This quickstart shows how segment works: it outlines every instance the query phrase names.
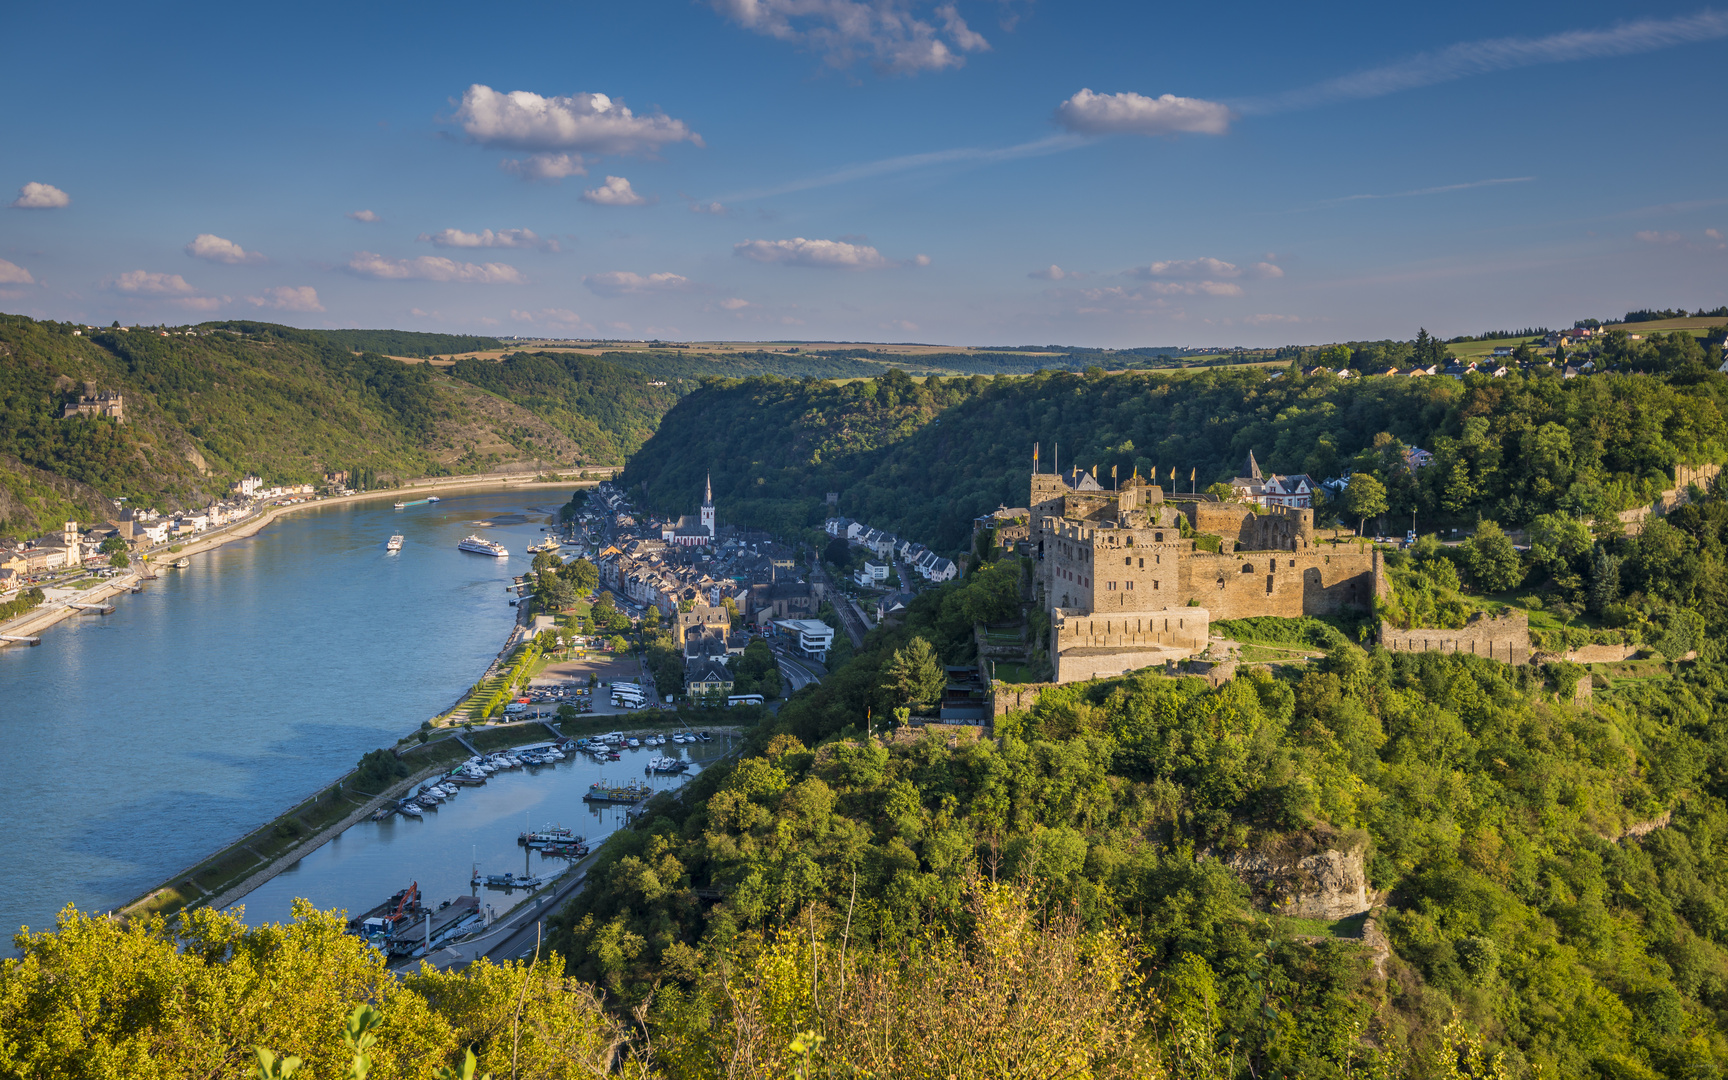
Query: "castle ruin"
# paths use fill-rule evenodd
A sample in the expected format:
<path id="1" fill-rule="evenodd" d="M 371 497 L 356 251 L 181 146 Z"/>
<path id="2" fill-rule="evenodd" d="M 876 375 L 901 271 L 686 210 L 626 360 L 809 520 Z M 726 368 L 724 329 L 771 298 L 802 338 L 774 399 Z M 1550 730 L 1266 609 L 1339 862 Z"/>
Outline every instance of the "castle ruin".
<path id="1" fill-rule="evenodd" d="M 1380 552 L 1315 545 L 1312 509 L 1276 506 L 1260 511 L 1248 504 L 1198 497 L 1168 498 L 1158 484 L 1134 476 L 1117 489 L 1106 490 L 1094 476 L 1076 468 L 1067 474 L 1033 472 L 1029 504 L 1037 563 L 1036 586 L 1051 623 L 1051 648 L 1057 683 L 1096 678 L 1187 657 L 1206 649 L 1211 620 L 1264 616 L 1297 617 L 1369 610 L 1386 587 Z"/>

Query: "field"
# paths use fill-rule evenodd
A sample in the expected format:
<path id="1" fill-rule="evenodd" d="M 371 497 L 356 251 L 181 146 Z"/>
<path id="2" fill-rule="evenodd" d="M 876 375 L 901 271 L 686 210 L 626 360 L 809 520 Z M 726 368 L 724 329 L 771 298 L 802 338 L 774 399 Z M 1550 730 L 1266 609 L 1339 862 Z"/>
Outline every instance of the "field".
<path id="1" fill-rule="evenodd" d="M 1702 337 L 1712 328 L 1728 324 L 1728 318 L 1716 316 L 1701 318 L 1680 318 L 1637 323 L 1615 324 L 1603 328 L 1607 330 L 1618 329 L 1627 331 L 1629 335 L 1644 336 L 1654 333 L 1663 333 L 1679 330 L 1691 331 L 1694 336 Z"/>

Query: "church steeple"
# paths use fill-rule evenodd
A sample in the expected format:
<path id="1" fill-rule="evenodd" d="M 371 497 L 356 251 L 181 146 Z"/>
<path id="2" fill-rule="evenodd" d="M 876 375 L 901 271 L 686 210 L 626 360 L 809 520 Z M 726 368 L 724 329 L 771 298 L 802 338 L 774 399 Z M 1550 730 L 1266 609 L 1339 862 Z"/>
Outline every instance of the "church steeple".
<path id="1" fill-rule="evenodd" d="M 711 473 L 705 480 L 704 499 L 700 509 L 700 524 L 707 532 L 711 539 L 717 537 L 716 518 L 716 513 L 712 498 Z"/>
<path id="2" fill-rule="evenodd" d="M 1251 449 L 1248 455 L 1246 466 L 1246 476 L 1253 479 L 1263 479 L 1262 472 L 1256 461 Z"/>
<path id="3" fill-rule="evenodd" d="M 711 473 L 705 478 L 705 490 L 703 506 L 712 506 Z"/>

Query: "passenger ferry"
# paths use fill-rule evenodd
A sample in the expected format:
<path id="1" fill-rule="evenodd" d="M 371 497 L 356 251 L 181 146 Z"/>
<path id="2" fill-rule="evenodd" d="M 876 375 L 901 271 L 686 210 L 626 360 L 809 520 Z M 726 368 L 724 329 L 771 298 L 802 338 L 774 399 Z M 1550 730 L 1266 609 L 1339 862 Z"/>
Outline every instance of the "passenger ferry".
<path id="1" fill-rule="evenodd" d="M 476 535 L 469 535 L 458 544 L 459 550 L 480 554 L 493 556 L 501 558 L 508 557 L 508 552 L 504 545 L 482 538 Z"/>
<path id="2" fill-rule="evenodd" d="M 389 538 L 386 546 L 388 551 L 398 551 L 402 549 L 405 538 L 401 535 L 394 535 Z"/>

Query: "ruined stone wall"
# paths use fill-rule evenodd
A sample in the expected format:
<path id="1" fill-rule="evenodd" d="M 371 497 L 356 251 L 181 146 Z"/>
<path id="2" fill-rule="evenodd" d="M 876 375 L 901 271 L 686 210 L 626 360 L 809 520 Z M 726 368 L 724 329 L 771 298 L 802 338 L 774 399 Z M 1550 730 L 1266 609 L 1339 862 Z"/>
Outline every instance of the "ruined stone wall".
<path id="1" fill-rule="evenodd" d="M 1126 615 L 1110 615 L 1067 610 L 1059 611 L 1052 627 L 1056 651 L 1063 652 L 1076 648 L 1125 648 L 1149 646 L 1168 646 L 1199 651 L 1206 647 L 1209 635 L 1210 615 L 1207 609 L 1198 607 L 1175 607 L 1157 611 Z"/>
<path id="2" fill-rule="evenodd" d="M 1058 685 L 1054 683 L 1012 684 L 998 681 L 993 684 L 992 691 L 993 717 L 1000 717 L 1012 712 L 1028 711 L 1036 704 L 1039 696 L 1043 690 Z"/>
<path id="3" fill-rule="evenodd" d="M 1183 603 L 1194 602 L 1207 608 L 1215 620 L 1264 616 L 1295 617 L 1336 614 L 1348 610 L 1367 610 L 1383 584 L 1379 551 L 1335 551 L 1263 552 L 1221 554 L 1194 552 L 1181 559 L 1177 598 Z"/>
<path id="4" fill-rule="evenodd" d="M 1313 545 L 1313 515 L 1311 510 L 1276 506 L 1265 513 L 1256 513 L 1252 507 L 1240 502 L 1215 502 L 1199 501 L 1181 503 L 1181 509 L 1197 532 L 1219 535 L 1225 542 L 1225 550 L 1306 550 Z"/>
<path id="5" fill-rule="evenodd" d="M 1527 615 L 1520 611 L 1512 611 L 1497 618 L 1478 612 L 1462 629 L 1419 628 L 1400 629 L 1382 621 L 1380 633 L 1381 644 L 1390 651 L 1434 651 L 1468 653 L 1512 664 L 1525 664 L 1531 659 Z"/>

